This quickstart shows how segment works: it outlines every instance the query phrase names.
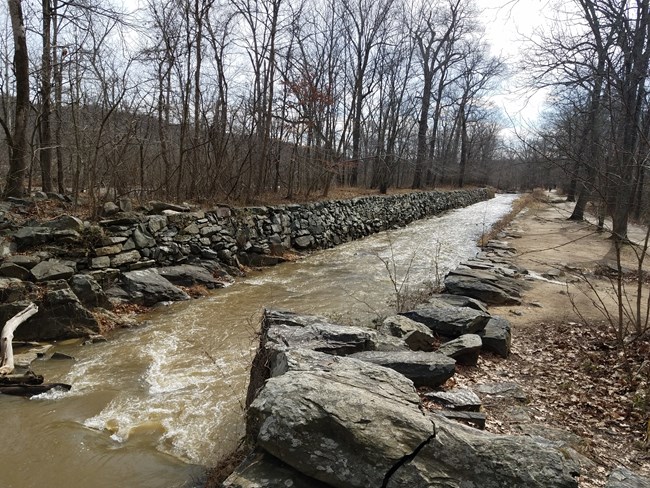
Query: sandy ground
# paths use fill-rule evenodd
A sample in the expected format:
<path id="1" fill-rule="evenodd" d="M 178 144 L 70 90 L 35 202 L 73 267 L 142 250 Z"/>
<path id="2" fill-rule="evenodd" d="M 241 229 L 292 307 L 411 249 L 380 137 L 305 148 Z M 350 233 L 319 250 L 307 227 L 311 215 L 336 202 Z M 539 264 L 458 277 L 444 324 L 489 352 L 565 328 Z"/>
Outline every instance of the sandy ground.
<path id="1" fill-rule="evenodd" d="M 650 476 L 648 382 L 650 371 L 650 341 L 646 340 L 630 352 L 632 367 L 637 374 L 632 386 L 621 365 L 621 358 L 610 323 L 599 309 L 601 302 L 610 311 L 616 311 L 612 282 L 598 271 L 616 263 L 616 250 L 606 232 L 599 233 L 592 223 L 567 221 L 572 208 L 571 203 L 537 203 L 517 216 L 498 239 L 507 241 L 518 251 L 513 263 L 529 271 L 528 287 L 520 306 L 490 307 L 490 313 L 508 318 L 512 325 L 513 335 L 512 355 L 506 360 L 493 356 L 482 356 L 477 368 L 463 368 L 448 387 L 457 386 L 475 388 L 481 383 L 512 382 L 520 386 L 527 398 L 482 397 L 484 410 L 488 417 L 486 431 L 538 435 L 549 439 L 578 459 L 582 468 L 579 486 L 588 488 L 604 486 L 609 472 L 619 465 L 646 476 Z M 622 263 L 626 267 L 635 270 L 639 263 L 630 247 L 623 251 Z M 642 229 L 635 228 L 629 233 L 632 240 L 643 241 Z M 635 284 L 630 279 L 627 292 L 632 304 L 635 294 Z"/>

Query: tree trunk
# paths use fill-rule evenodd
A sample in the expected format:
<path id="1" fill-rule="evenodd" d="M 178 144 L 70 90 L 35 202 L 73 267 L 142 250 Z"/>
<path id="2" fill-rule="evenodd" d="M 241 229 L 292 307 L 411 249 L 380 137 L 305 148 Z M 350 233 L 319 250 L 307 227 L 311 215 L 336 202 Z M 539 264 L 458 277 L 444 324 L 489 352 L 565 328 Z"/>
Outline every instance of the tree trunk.
<path id="1" fill-rule="evenodd" d="M 12 342 L 14 333 L 18 326 L 27 320 L 32 316 L 38 312 L 38 308 L 34 303 L 30 303 L 27 307 L 6 322 L 0 335 L 0 375 L 6 375 L 12 373 L 14 370 L 14 360 Z"/>
<path id="2" fill-rule="evenodd" d="M 23 19 L 21 0 L 8 0 L 9 11 L 11 20 L 14 45 L 14 66 L 16 79 L 15 122 L 13 132 L 8 141 L 10 152 L 9 169 L 7 175 L 4 197 L 22 197 L 25 190 L 25 174 L 27 167 L 27 128 L 29 109 L 29 64 L 26 40 L 26 31 Z"/>
<path id="3" fill-rule="evenodd" d="M 39 155 L 41 170 L 42 191 L 47 192 L 52 191 L 52 136 L 50 123 L 51 107 L 52 76 L 51 49 L 51 13 L 50 0 L 42 0 L 42 25 L 43 33 L 42 59 L 41 76 L 41 94 L 42 100 L 40 122 L 40 151 Z"/>

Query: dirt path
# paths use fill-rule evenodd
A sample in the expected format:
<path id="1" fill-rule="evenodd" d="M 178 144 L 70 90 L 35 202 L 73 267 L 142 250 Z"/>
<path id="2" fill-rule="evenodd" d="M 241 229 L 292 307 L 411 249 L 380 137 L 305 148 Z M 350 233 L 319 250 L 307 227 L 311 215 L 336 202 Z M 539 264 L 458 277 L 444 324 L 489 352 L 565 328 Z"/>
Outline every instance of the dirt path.
<path id="1" fill-rule="evenodd" d="M 629 354 L 632 367 L 637 374 L 634 386 L 630 386 L 609 324 L 595 305 L 601 297 L 610 310 L 615 310 L 611 283 L 600 272 L 616 262 L 616 249 L 606 233 L 599 233 L 591 223 L 567 221 L 571 208 L 567 203 L 537 204 L 520 214 L 507 228 L 502 238 L 518 251 L 514 263 L 530 271 L 529 290 L 525 292 L 521 306 L 491 307 L 490 313 L 508 318 L 513 326 L 512 356 L 506 360 L 490 356 L 481 357 L 478 368 L 463 369 L 455 380 L 457 385 L 475 388 L 484 383 L 514 382 L 523 391 L 483 396 L 483 407 L 488 416 L 487 431 L 536 435 L 547 438 L 579 458 L 582 466 L 581 487 L 604 487 L 607 474 L 617 465 L 650 476 L 648 381 L 650 374 L 650 341 L 641 341 Z M 628 248 L 624 253 L 623 264 L 633 270 L 637 264 L 634 253 Z M 643 235 L 634 229 L 631 238 L 640 239 Z M 591 287 L 599 293 L 590 292 Z"/>

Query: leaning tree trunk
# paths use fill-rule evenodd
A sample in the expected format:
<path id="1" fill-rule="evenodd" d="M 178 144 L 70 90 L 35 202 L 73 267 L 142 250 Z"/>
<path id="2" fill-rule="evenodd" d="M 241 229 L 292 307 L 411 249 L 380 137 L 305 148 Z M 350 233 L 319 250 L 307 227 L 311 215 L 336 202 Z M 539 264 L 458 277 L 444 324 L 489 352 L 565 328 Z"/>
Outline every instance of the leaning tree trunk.
<path id="1" fill-rule="evenodd" d="M 14 333 L 18 326 L 27 320 L 32 316 L 38 312 L 38 308 L 34 303 L 30 303 L 27 307 L 6 322 L 0 335 L 0 375 L 6 375 L 12 373 L 14 370 L 14 360 L 12 342 Z"/>

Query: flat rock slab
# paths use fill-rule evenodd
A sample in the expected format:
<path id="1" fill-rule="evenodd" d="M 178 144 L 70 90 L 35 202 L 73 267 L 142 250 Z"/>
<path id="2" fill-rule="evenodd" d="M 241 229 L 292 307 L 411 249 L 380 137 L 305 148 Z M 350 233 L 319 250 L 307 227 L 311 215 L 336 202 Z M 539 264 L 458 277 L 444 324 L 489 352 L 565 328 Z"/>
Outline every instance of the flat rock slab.
<path id="1" fill-rule="evenodd" d="M 486 327 L 491 315 L 481 311 L 463 307 L 445 306 L 447 307 L 429 307 L 406 312 L 400 314 L 425 325 L 438 335 L 455 338 L 465 334 L 470 334 L 475 333 Z"/>
<path id="2" fill-rule="evenodd" d="M 268 341 L 282 347 L 309 349 L 330 354 L 345 355 L 361 351 L 373 350 L 376 346 L 376 331 L 356 327 L 333 324 L 320 317 L 296 314 L 291 312 L 279 311 L 266 311 L 264 319 L 268 328 L 267 337 Z"/>
<path id="3" fill-rule="evenodd" d="M 468 365 L 476 365 L 482 345 L 482 341 L 480 336 L 475 334 L 464 334 L 464 335 L 443 344 L 438 348 L 437 352 L 446 355 L 455 359 L 458 363 Z"/>
<path id="4" fill-rule="evenodd" d="M 47 281 L 63 279 L 66 280 L 74 275 L 75 272 L 73 268 L 64 264 L 53 261 L 42 261 L 34 266 L 31 270 L 31 273 L 35 281 Z"/>
<path id="5" fill-rule="evenodd" d="M 125 290 L 130 293 L 141 293 L 143 298 L 144 304 L 149 306 L 162 301 L 175 301 L 190 300 L 189 295 L 174 285 L 162 276 L 154 269 L 141 270 L 126 272 L 122 274 L 122 285 Z"/>
<path id="6" fill-rule="evenodd" d="M 414 383 L 416 387 L 423 386 L 438 387 L 455 374 L 455 360 L 445 355 L 434 352 L 393 352 L 365 351 L 367 352 L 355 353 L 350 357 L 392 369 L 404 375 Z"/>
<path id="7" fill-rule="evenodd" d="M 504 289 L 496 279 L 485 280 L 480 278 L 455 274 L 451 274 L 446 277 L 444 282 L 447 291 L 452 294 L 457 294 L 474 298 L 491 305 L 520 305 L 521 301 L 518 296 L 514 295 L 508 290 Z"/>
<path id="8" fill-rule="evenodd" d="M 426 303 L 434 307 L 446 306 L 463 307 L 470 308 L 488 313 L 487 307 L 479 300 L 465 296 L 453 294 L 446 294 L 435 294 L 429 297 Z M 428 307 L 423 304 L 424 309 Z"/>
<path id="9" fill-rule="evenodd" d="M 609 474 L 605 488 L 650 488 L 650 478 L 641 476 L 623 467 L 618 467 Z"/>
<path id="10" fill-rule="evenodd" d="M 462 410 L 478 412 L 481 406 L 481 401 L 477 395 L 471 389 L 463 388 L 454 388 L 448 391 L 434 392 L 427 393 L 425 397 L 437 402 L 448 408 L 456 410 Z"/>

